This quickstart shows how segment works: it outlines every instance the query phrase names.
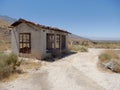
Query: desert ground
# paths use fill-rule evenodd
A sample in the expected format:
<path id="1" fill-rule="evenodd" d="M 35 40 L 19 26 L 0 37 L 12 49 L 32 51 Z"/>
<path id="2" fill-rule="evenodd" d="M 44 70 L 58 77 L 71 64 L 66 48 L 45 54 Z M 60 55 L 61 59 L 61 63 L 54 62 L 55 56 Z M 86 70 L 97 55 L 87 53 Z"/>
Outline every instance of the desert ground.
<path id="1" fill-rule="evenodd" d="M 0 90 L 120 90 L 120 74 L 116 73 L 109 72 L 100 70 L 101 69 L 97 68 L 98 59 L 98 55 L 103 51 L 105 51 L 102 49 L 89 49 L 89 51 L 87 52 L 82 52 L 84 53 L 79 52 L 68 56 L 61 59 L 57 60 L 53 62 L 40 61 L 34 60 L 41 63 L 41 67 L 37 68 L 37 69 L 35 68 L 28 70 L 26 74 L 24 75 L 22 75 L 16 79 L 8 82 L 1 82 L 0 85 Z"/>

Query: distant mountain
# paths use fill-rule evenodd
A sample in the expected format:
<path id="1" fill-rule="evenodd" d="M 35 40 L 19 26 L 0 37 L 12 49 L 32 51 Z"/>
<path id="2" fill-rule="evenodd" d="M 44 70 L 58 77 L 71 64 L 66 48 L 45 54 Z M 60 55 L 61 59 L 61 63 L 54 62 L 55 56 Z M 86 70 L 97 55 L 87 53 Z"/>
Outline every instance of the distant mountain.
<path id="1" fill-rule="evenodd" d="M 75 45 L 79 44 L 77 45 L 85 43 L 86 42 L 87 44 L 91 44 L 95 43 L 91 40 L 87 38 L 82 37 L 74 34 L 70 34 L 69 37 L 69 43 Z"/>
<path id="2" fill-rule="evenodd" d="M 120 39 L 116 40 L 118 39 L 114 40 L 116 39 L 111 40 L 113 39 L 109 40 L 92 40 L 95 42 L 110 42 L 108 43 L 115 42 L 120 42 Z"/>
<path id="3" fill-rule="evenodd" d="M 15 19 L 5 15 L 0 15 L 0 20 L 5 21 L 3 22 L 7 22 L 11 24 L 15 22 L 17 20 Z"/>
<path id="4" fill-rule="evenodd" d="M 92 41 L 90 39 L 79 36 L 74 34 L 70 34 L 69 37 L 71 40 L 78 41 Z"/>
<path id="5" fill-rule="evenodd" d="M 119 42 L 118 41 L 120 42 L 120 37 L 89 37 L 92 41 L 99 42 L 117 42 L 115 41 Z"/>

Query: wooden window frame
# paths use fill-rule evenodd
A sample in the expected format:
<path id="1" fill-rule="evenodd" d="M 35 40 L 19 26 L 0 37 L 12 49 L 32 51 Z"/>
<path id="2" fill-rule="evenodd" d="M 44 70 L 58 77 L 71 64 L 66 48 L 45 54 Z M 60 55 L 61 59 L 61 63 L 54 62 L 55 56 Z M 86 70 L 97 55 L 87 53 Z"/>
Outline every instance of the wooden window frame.
<path id="1" fill-rule="evenodd" d="M 56 34 L 56 42 L 55 40 L 56 44 L 56 49 L 60 49 L 60 38 L 61 40 L 60 34 Z"/>
<path id="2" fill-rule="evenodd" d="M 27 54 L 31 53 L 31 33 L 19 33 L 19 53 L 29 53 Z"/>

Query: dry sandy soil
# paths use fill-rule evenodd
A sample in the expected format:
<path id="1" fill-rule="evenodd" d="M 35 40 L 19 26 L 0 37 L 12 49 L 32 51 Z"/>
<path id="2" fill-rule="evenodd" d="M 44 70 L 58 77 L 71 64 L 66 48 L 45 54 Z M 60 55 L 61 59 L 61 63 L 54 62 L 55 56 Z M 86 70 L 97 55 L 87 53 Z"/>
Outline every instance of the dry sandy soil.
<path id="1" fill-rule="evenodd" d="M 27 72 L 27 75 L 23 75 L 13 81 L 0 84 L 0 90 L 120 90 L 120 74 L 114 73 L 103 72 L 101 71 L 97 68 L 98 56 L 103 50 L 99 49 L 89 49 L 89 52 L 85 53 L 76 53 L 61 59 L 54 62 L 47 62 L 41 61 L 42 65 L 40 68 L 36 69 L 32 69 Z"/>

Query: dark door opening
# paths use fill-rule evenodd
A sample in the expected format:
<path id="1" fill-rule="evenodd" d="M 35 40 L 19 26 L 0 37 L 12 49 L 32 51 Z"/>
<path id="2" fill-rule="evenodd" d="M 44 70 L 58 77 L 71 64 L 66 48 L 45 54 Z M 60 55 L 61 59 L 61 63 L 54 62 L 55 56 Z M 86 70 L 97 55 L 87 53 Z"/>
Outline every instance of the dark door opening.
<path id="1" fill-rule="evenodd" d="M 62 49 L 66 49 L 66 36 L 64 35 L 62 35 L 62 40 L 61 47 Z"/>
<path id="2" fill-rule="evenodd" d="M 46 46 L 47 52 L 52 52 L 52 50 L 53 50 L 55 46 L 54 41 L 55 39 L 54 34 L 47 34 L 46 37 Z"/>

